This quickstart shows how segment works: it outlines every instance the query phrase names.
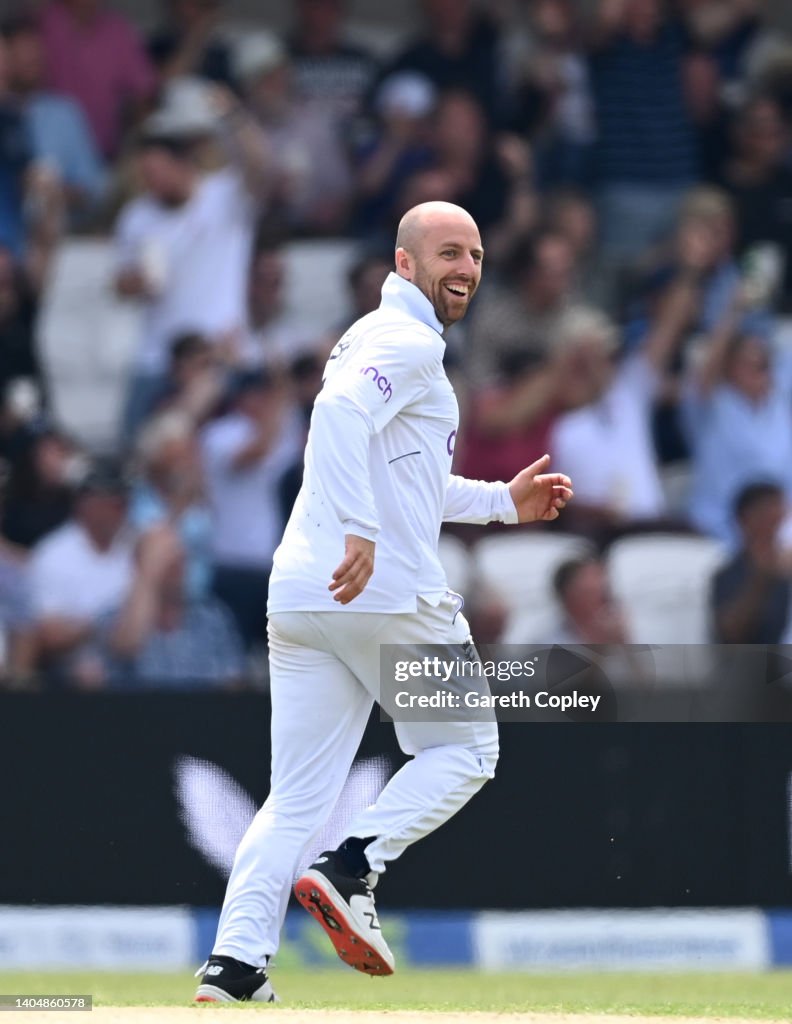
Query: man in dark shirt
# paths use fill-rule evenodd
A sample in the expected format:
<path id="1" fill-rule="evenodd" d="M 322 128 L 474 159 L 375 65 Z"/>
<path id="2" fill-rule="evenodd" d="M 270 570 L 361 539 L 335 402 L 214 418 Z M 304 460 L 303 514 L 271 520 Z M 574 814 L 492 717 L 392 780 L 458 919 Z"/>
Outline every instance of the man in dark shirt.
<path id="1" fill-rule="evenodd" d="M 735 206 L 739 228 L 738 246 L 741 253 L 760 243 L 774 243 L 786 258 L 781 300 L 784 311 L 792 311 L 792 259 L 789 255 L 792 250 L 792 171 L 786 161 L 792 141 L 792 133 L 779 102 L 773 97 L 759 95 L 750 100 L 740 112 L 734 132 L 734 155 L 724 168 L 723 185 L 731 195 Z"/>
<path id="2" fill-rule="evenodd" d="M 775 483 L 757 482 L 747 486 L 739 493 L 735 503 L 735 513 L 742 539 L 741 550 L 714 577 L 711 595 L 714 634 L 717 642 L 731 644 L 779 644 L 786 625 L 790 604 L 790 579 L 792 575 L 792 565 L 787 565 L 779 546 L 779 533 L 786 511 L 784 490 Z"/>

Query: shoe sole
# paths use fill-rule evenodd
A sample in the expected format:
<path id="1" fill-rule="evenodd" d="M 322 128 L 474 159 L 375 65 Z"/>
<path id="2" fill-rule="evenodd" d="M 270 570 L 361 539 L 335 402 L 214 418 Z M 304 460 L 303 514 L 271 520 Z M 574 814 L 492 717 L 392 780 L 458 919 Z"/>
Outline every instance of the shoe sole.
<path id="1" fill-rule="evenodd" d="M 370 976 L 386 976 L 394 973 L 394 968 L 362 934 L 349 917 L 346 903 L 325 876 L 315 872 L 308 871 L 298 879 L 294 886 L 294 892 L 298 901 L 317 921 L 328 935 L 339 957 L 347 964 L 357 970 Z"/>
<path id="2" fill-rule="evenodd" d="M 258 1003 L 274 1003 L 279 1001 L 274 994 L 267 999 L 260 999 L 240 1000 L 219 987 L 208 984 L 203 984 L 198 987 L 193 1003 L 241 1003 L 245 1002 Z"/>

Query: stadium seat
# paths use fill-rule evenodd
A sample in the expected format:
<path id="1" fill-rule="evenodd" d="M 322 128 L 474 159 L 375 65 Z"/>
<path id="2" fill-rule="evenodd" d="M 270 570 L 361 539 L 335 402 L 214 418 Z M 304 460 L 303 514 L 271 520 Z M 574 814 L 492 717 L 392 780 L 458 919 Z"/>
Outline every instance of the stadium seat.
<path id="1" fill-rule="evenodd" d="M 438 551 L 440 561 L 446 573 L 449 588 L 459 594 L 466 596 L 472 573 L 471 555 L 464 543 L 452 535 L 441 533 L 439 538 Z"/>
<path id="2" fill-rule="evenodd" d="M 579 536 L 552 531 L 525 530 L 518 533 L 502 533 L 483 538 L 474 549 L 475 569 L 481 584 L 499 598 L 509 611 L 502 639 L 507 643 L 543 643 L 558 621 L 559 611 L 553 591 L 553 577 L 558 567 L 567 559 L 593 554 L 593 548 L 587 540 Z"/>
<path id="3" fill-rule="evenodd" d="M 139 337 L 140 312 L 136 304 L 117 299 L 113 286 L 114 260 L 110 241 L 95 239 L 69 239 L 60 246 L 54 258 L 49 281 L 43 297 L 37 328 L 37 342 L 52 401 L 54 417 L 59 424 L 90 449 L 97 451 L 112 449 L 116 442 L 119 419 L 123 405 L 131 358 Z"/>
<path id="4" fill-rule="evenodd" d="M 726 552 L 720 543 L 710 538 L 668 534 L 654 534 L 625 537 L 615 542 L 609 550 L 607 564 L 615 595 L 623 605 L 633 643 L 666 644 L 704 644 L 710 641 L 708 596 L 712 575 L 724 560 Z"/>

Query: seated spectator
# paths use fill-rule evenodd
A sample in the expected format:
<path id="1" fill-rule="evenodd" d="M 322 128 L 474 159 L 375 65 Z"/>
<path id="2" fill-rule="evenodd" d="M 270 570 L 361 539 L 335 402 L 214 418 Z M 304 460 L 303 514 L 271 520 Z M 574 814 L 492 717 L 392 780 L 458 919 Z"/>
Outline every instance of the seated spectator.
<path id="1" fill-rule="evenodd" d="M 266 133 L 273 156 L 275 177 L 270 196 L 270 216 L 281 216 L 290 231 L 311 235 L 341 234 L 346 227 L 353 186 L 349 160 L 338 133 L 319 104 L 297 95 L 294 85 L 294 74 L 285 48 L 273 34 L 260 32 L 246 36 L 238 45 L 235 58 L 235 70 L 246 103 Z"/>
<path id="2" fill-rule="evenodd" d="M 222 0 L 164 0 L 165 23 L 149 37 L 148 53 L 162 80 L 195 75 L 230 86 L 234 85 L 231 48 L 219 30 L 223 5 Z"/>
<path id="3" fill-rule="evenodd" d="M 560 645 L 624 645 L 630 642 L 624 616 L 611 592 L 605 566 L 600 559 L 593 557 L 581 557 L 566 561 L 557 569 L 553 581 L 554 591 L 563 611 L 563 618 L 558 627 L 545 642 Z"/>
<path id="4" fill-rule="evenodd" d="M 246 327 L 241 340 L 239 355 L 242 365 L 248 368 L 265 367 L 282 372 L 297 358 L 314 353 L 322 347 L 322 339 L 316 337 L 316 327 L 307 325 L 297 314 L 286 309 L 286 267 L 284 251 L 280 245 L 266 242 L 255 250 L 250 263 L 247 284 L 247 314 Z"/>
<path id="5" fill-rule="evenodd" d="M 37 544 L 30 560 L 30 586 L 37 641 L 43 668 L 55 679 L 63 679 L 64 675 L 75 675 L 84 686 L 96 685 L 98 666 L 87 645 L 93 640 L 99 617 L 118 605 L 124 599 L 132 580 L 133 539 L 127 523 L 128 483 L 120 471 L 112 465 L 96 464 L 77 487 L 72 518 Z"/>
<path id="6" fill-rule="evenodd" d="M 663 519 L 666 509 L 652 437 L 652 410 L 664 372 L 681 340 L 686 322 L 673 307 L 663 310 L 639 350 L 617 361 L 618 343 L 615 327 L 600 312 L 583 308 L 570 310 L 559 332 L 561 339 L 574 340 L 586 359 L 589 391 L 585 404 L 560 416 L 554 427 L 550 447 L 553 458 L 575 481 L 575 510 L 566 528 L 583 532 L 598 540 L 610 539 L 611 533 L 639 522 Z"/>
<path id="7" fill-rule="evenodd" d="M 137 32 L 123 15 L 104 8 L 102 0 L 50 0 L 41 13 L 41 27 L 48 86 L 56 92 L 72 97 L 83 110 L 100 151 L 106 159 L 117 155 L 124 130 L 139 119 L 156 88 L 156 77 Z"/>
<path id="8" fill-rule="evenodd" d="M 734 501 L 742 488 L 759 477 L 778 481 L 788 496 L 792 496 L 792 375 L 787 353 L 774 353 L 766 324 L 750 322 L 737 307 L 707 339 L 689 371 L 684 390 L 682 411 L 693 456 L 693 475 L 689 517 L 697 528 L 730 544 L 737 544 L 738 536 L 733 517 Z"/>
<path id="9" fill-rule="evenodd" d="M 388 76 L 380 85 L 374 99 L 376 123 L 370 136 L 366 138 L 357 154 L 357 178 L 358 200 L 356 218 L 359 233 L 376 237 L 390 233 L 396 214 L 394 208 L 402 183 L 414 173 L 432 164 L 431 117 L 436 101 L 436 91 L 429 79 L 417 72 L 403 71 Z"/>
<path id="10" fill-rule="evenodd" d="M 57 173 L 64 187 L 73 224 L 78 224 L 104 196 L 107 184 L 107 176 L 92 134 L 82 110 L 74 100 L 48 91 L 44 88 L 45 70 L 43 60 L 41 32 L 35 19 L 18 18 L 7 21 L 1 29 L 6 44 L 9 70 L 9 85 L 25 118 L 34 158 L 47 164 Z"/>
<path id="11" fill-rule="evenodd" d="M 663 0 L 626 0 L 622 3 L 599 0 L 593 33 L 590 72 L 598 129 L 596 156 L 599 187 L 601 242 L 606 257 L 617 264 L 629 261 L 663 236 L 679 201 L 696 176 L 696 140 L 683 89 L 684 40 L 679 22 L 669 15 Z"/>
<path id="12" fill-rule="evenodd" d="M 10 460 L 10 473 L 3 504 L 2 533 L 10 542 L 25 550 L 33 547 L 68 520 L 71 514 L 74 485 L 86 469 L 85 460 L 72 441 L 46 422 L 30 424 L 19 431 L 14 441 L 14 450 Z"/>
<path id="13" fill-rule="evenodd" d="M 117 291 L 122 296 L 140 301 L 143 313 L 141 345 L 135 357 L 136 369 L 130 387 L 124 421 L 124 440 L 131 441 L 144 413 L 161 390 L 172 338 L 187 331 L 198 332 L 219 344 L 241 329 L 245 320 L 244 299 L 257 202 L 264 202 L 269 188 L 270 157 L 260 130 L 243 110 L 224 95 L 217 102 L 228 106 L 225 117 L 228 146 L 235 152 L 235 165 L 202 175 L 196 161 L 195 145 L 210 127 L 207 121 L 202 128 L 181 121 L 181 111 L 167 107 L 152 117 L 137 149 L 137 168 L 145 191 L 122 209 L 116 229 Z"/>
<path id="14" fill-rule="evenodd" d="M 377 72 L 377 62 L 367 50 L 345 39 L 345 23 L 348 5 L 346 0 L 298 0 L 293 6 L 296 19 L 288 40 L 298 96 L 320 106 L 326 116 L 343 138 L 348 137 L 353 122 L 361 113 Z"/>
<path id="15" fill-rule="evenodd" d="M 514 245 L 504 269 L 504 285 L 491 285 L 478 296 L 470 325 L 467 358 L 467 376 L 481 383 L 491 382 L 495 378 L 497 368 L 508 357 L 528 352 L 545 352 L 551 346 L 561 315 L 574 299 L 575 265 L 573 248 L 567 238 L 555 233 L 543 232 L 535 237 L 525 237 Z"/>
<path id="16" fill-rule="evenodd" d="M 740 536 L 740 547 L 730 562 L 717 571 L 713 581 L 711 595 L 715 642 L 730 644 L 781 644 L 791 606 L 790 595 L 792 568 L 788 553 L 784 553 L 779 542 L 787 504 L 787 499 L 783 488 L 771 482 L 754 482 L 743 487 L 737 495 L 734 505 L 734 516 Z"/>
<path id="17" fill-rule="evenodd" d="M 792 259 L 789 254 L 792 243 L 792 171 L 787 162 L 792 140 L 789 124 L 778 101 L 769 96 L 760 95 L 748 101 L 738 115 L 734 132 L 734 154 L 723 169 L 722 183 L 734 203 L 738 228 L 738 253 L 746 255 L 755 245 L 769 243 L 777 246 L 785 265 L 781 299 L 783 311 L 792 312 Z"/>
<path id="18" fill-rule="evenodd" d="M 264 371 L 252 371 L 242 375 L 235 385 L 230 412 L 205 428 L 201 437 L 204 471 L 213 524 L 214 593 L 232 611 L 246 648 L 266 642 L 266 604 L 272 557 L 284 529 L 278 492 L 281 478 L 303 450 L 304 432 L 298 412 L 290 405 L 287 388 Z"/>
<path id="19" fill-rule="evenodd" d="M 488 16 L 476 7 L 472 0 L 421 0 L 425 19 L 425 31 L 396 56 L 387 69 L 386 74 L 407 70 L 419 72 L 431 80 L 438 90 L 468 88 L 474 92 L 490 125 L 502 120 L 506 105 L 499 67 L 499 41 L 497 29 Z"/>
<path id="20" fill-rule="evenodd" d="M 134 578 L 123 603 L 102 617 L 99 648 L 107 683 L 112 689 L 132 689 L 143 687 L 198 689 L 225 687 L 239 682 L 245 674 L 245 658 L 241 642 L 230 613 L 218 600 L 208 597 L 190 599 L 185 581 L 186 556 L 176 533 L 163 525 L 150 531 L 138 544 Z"/>
<path id="21" fill-rule="evenodd" d="M 204 499 L 201 463 L 194 422 L 190 416 L 174 408 L 157 416 L 144 425 L 138 440 L 137 449 L 141 478 L 134 487 L 130 510 L 130 523 L 141 533 L 157 525 L 168 524 L 178 535 L 184 552 L 186 593 L 192 599 L 199 600 L 207 595 L 211 581 L 211 519 Z"/>

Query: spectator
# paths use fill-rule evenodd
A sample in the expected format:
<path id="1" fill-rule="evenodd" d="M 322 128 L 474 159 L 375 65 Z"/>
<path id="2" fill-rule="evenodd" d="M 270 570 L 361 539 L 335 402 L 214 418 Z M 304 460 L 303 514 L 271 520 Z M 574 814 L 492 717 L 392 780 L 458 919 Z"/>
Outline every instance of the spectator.
<path id="1" fill-rule="evenodd" d="M 729 130 L 731 110 L 724 99 L 717 63 L 709 53 L 696 50 L 688 54 L 683 65 L 684 89 L 696 139 L 698 177 L 707 182 L 715 182 L 719 180 L 729 152 Z"/>
<path id="2" fill-rule="evenodd" d="M 570 309 L 560 329 L 560 339 L 574 342 L 584 354 L 590 391 L 586 403 L 560 417 L 554 427 L 550 448 L 556 463 L 568 466 L 576 487 L 576 510 L 567 528 L 583 532 L 600 541 L 611 539 L 612 533 L 639 522 L 647 524 L 665 517 L 666 509 L 652 438 L 652 410 L 664 373 L 683 337 L 689 314 L 687 293 L 672 296 L 660 309 L 642 346 L 634 353 L 617 361 L 618 342 L 615 328 L 598 310 Z"/>
<path id="3" fill-rule="evenodd" d="M 286 266 L 284 251 L 280 245 L 266 242 L 254 252 L 249 271 L 247 287 L 247 322 L 240 349 L 241 363 L 248 368 L 266 367 L 280 371 L 286 370 L 294 360 L 317 350 L 321 344 L 316 335 L 316 329 L 307 325 L 297 314 L 287 309 L 285 292 Z"/>
<path id="4" fill-rule="evenodd" d="M 107 183 L 107 176 L 90 128 L 81 109 L 73 99 L 44 90 L 45 72 L 40 28 L 34 19 L 16 18 L 6 22 L 1 30 L 7 49 L 10 88 L 24 116 L 35 159 L 46 163 L 55 171 L 66 189 L 66 195 L 74 223 L 103 198 Z"/>
<path id="5" fill-rule="evenodd" d="M 530 20 L 528 33 L 510 32 L 506 44 L 514 65 L 515 89 L 518 101 L 514 129 L 523 132 L 531 141 L 536 153 L 538 176 L 542 185 L 585 185 L 591 180 L 591 157 L 595 134 L 594 112 L 587 65 L 578 18 L 572 0 L 540 0 L 526 5 Z"/>
<path id="6" fill-rule="evenodd" d="M 380 307 L 382 287 L 390 270 L 390 262 L 378 253 L 364 253 L 351 266 L 347 275 L 351 303 L 348 311 L 337 328 L 334 344 L 349 326 L 365 315 Z"/>
<path id="7" fill-rule="evenodd" d="M 738 252 L 744 254 L 757 244 L 770 243 L 778 246 L 785 265 L 781 296 L 783 308 L 786 312 L 792 311 L 792 258 L 788 255 L 792 249 L 792 170 L 787 164 L 792 135 L 779 103 L 769 96 L 760 95 L 748 101 L 737 117 L 734 134 L 734 155 L 724 168 L 723 185 L 732 197 L 739 227 Z"/>
<path id="8" fill-rule="evenodd" d="M 335 126 L 343 138 L 348 137 L 352 121 L 362 113 L 364 102 L 372 86 L 377 70 L 375 59 L 364 49 L 345 40 L 344 27 L 347 5 L 346 0 L 298 0 L 295 4 L 296 21 L 288 43 L 293 65 L 297 95 L 305 100 L 312 101 L 322 109 L 326 118 Z"/>
<path id="9" fill-rule="evenodd" d="M 790 609 L 790 576 L 792 568 L 781 549 L 779 536 L 786 512 L 787 499 L 783 487 L 769 482 L 752 482 L 740 490 L 734 503 L 734 516 L 740 536 L 740 547 L 730 562 L 717 571 L 713 581 L 711 596 L 715 642 L 729 644 L 781 644 Z"/>
<path id="10" fill-rule="evenodd" d="M 28 576 L 27 553 L 0 532 L 0 633 L 3 650 L 0 656 L 0 688 L 5 685 L 15 688 L 32 687 L 31 677 L 35 664 L 35 642 Z M 0 516 L 4 511 L 5 493 L 9 478 L 8 466 L 0 465 Z"/>
<path id="11" fill-rule="evenodd" d="M 734 546 L 738 539 L 733 517 L 734 501 L 742 488 L 759 477 L 778 481 L 788 496 L 792 494 L 792 377 L 786 353 L 774 353 L 765 324 L 751 322 L 737 305 L 704 343 L 689 371 L 685 384 L 682 409 L 693 456 L 693 481 L 690 499 L 690 518 L 697 528 Z"/>
<path id="12" fill-rule="evenodd" d="M 267 134 L 276 167 L 270 200 L 273 216 L 281 215 L 290 230 L 305 234 L 339 234 L 346 225 L 352 190 L 351 167 L 339 135 L 317 101 L 299 97 L 294 90 L 294 77 L 286 49 L 272 33 L 259 32 L 243 38 L 236 49 L 235 69 L 247 104 Z"/>
<path id="13" fill-rule="evenodd" d="M 84 112 L 100 151 L 106 159 L 116 156 L 125 129 L 138 120 L 155 92 L 156 77 L 137 32 L 121 14 L 105 9 L 101 0 L 50 0 L 40 16 L 48 87 L 74 99 Z"/>
<path id="14" fill-rule="evenodd" d="M 779 49 L 782 39 L 766 26 L 766 0 L 688 0 L 679 6 L 691 45 L 708 55 L 713 63 L 720 82 L 721 91 L 731 105 L 744 99 L 745 90 L 757 76 L 766 60 Z"/>
<path id="15" fill-rule="evenodd" d="M 563 610 L 563 620 L 547 642 L 559 645 L 622 645 L 630 643 L 629 636 L 623 613 L 612 596 L 605 567 L 600 559 L 593 557 L 581 557 L 566 561 L 556 570 L 553 581 L 554 592 Z"/>
<path id="16" fill-rule="evenodd" d="M 587 194 L 574 188 L 567 187 L 553 190 L 543 196 L 541 229 L 551 234 L 563 237 L 571 245 L 575 268 L 575 281 L 573 287 L 574 294 L 588 304 L 609 309 L 614 302 L 614 297 L 608 289 L 608 282 L 603 274 L 597 246 L 598 227 L 596 209 Z"/>
<path id="17" fill-rule="evenodd" d="M 558 234 L 544 231 L 534 237 L 528 236 L 515 243 L 504 268 L 505 286 L 494 286 L 480 296 L 469 331 L 468 376 L 482 383 L 491 382 L 505 358 L 522 353 L 544 352 L 550 347 L 562 312 L 572 303 L 575 278 L 575 260 L 573 248 L 567 238 Z"/>
<path id="18" fill-rule="evenodd" d="M 194 425 L 202 425 L 217 409 L 226 387 L 229 364 L 223 360 L 225 356 L 232 365 L 239 354 L 234 351 L 224 352 L 222 346 L 213 344 L 200 334 L 188 332 L 176 337 L 171 346 L 169 369 L 160 391 L 153 397 L 150 406 L 145 410 L 143 418 L 169 411 L 178 412 L 189 419 Z"/>
<path id="19" fill-rule="evenodd" d="M 167 0 L 164 4 L 166 21 L 148 40 L 148 53 L 162 80 L 166 80 L 186 76 L 198 76 L 230 86 L 234 85 L 231 48 L 218 30 L 223 6 L 222 0 Z"/>
<path id="20" fill-rule="evenodd" d="M 18 259 L 24 255 L 26 244 L 26 230 L 24 210 L 26 176 L 32 157 L 32 144 L 24 118 L 10 92 L 8 57 L 7 47 L 4 40 L 0 37 L 0 245 Z"/>
<path id="21" fill-rule="evenodd" d="M 732 205 L 726 193 L 711 187 L 700 187 L 692 190 L 684 199 L 672 249 L 648 277 L 647 289 L 626 328 L 626 344 L 632 351 L 652 333 L 654 319 L 662 315 L 663 308 L 676 310 L 681 319 L 678 327 L 681 337 L 666 368 L 655 412 L 654 434 L 659 456 L 665 462 L 690 456 L 680 419 L 678 404 L 687 344 L 694 333 L 711 331 L 730 308 L 742 284 L 734 253 L 735 227 Z"/>
<path id="22" fill-rule="evenodd" d="M 396 57 L 388 69 L 387 74 L 406 70 L 418 72 L 428 78 L 438 90 L 466 89 L 472 91 L 483 108 L 489 126 L 502 122 L 506 105 L 499 74 L 499 45 L 498 32 L 490 19 L 476 9 L 472 0 L 423 0 L 422 5 L 426 23 L 425 32 Z"/>
<path id="23" fill-rule="evenodd" d="M 133 541 L 127 522 L 128 482 L 115 466 L 99 464 L 93 467 L 78 487 L 72 518 L 37 544 L 33 551 L 30 565 L 31 595 L 38 644 L 44 667 L 57 679 L 73 674 L 84 687 L 94 685 L 100 680 L 99 667 L 89 648 L 99 617 L 116 606 L 124 599 L 132 580 Z"/>
<path id="24" fill-rule="evenodd" d="M 683 38 L 679 24 L 666 13 L 664 0 L 599 0 L 590 66 L 598 129 L 596 160 L 599 191 L 601 242 L 606 256 L 613 261 L 628 261 L 661 237 L 683 193 L 696 178 L 696 152 L 694 131 L 684 97 L 682 72 Z"/>
<path id="25" fill-rule="evenodd" d="M 462 90 L 449 90 L 439 96 L 432 121 L 431 168 L 445 175 L 449 184 L 444 197 L 468 210 L 480 226 L 490 259 L 500 260 L 513 241 L 532 227 L 536 218 L 536 211 L 530 150 L 519 137 L 506 133 L 494 135 L 490 132 L 482 105 L 472 93 Z M 407 206 L 403 199 L 396 211 L 399 217 Z M 409 189 L 409 178 L 404 188 Z"/>
<path id="26" fill-rule="evenodd" d="M 430 166 L 432 160 L 430 116 L 435 108 L 436 91 L 427 77 L 417 72 L 403 71 L 387 76 L 378 89 L 373 103 L 377 119 L 375 130 L 358 152 L 358 198 L 357 221 L 358 233 L 386 237 L 396 216 L 394 208 L 402 183 L 417 171 Z"/>
<path id="27" fill-rule="evenodd" d="M 290 406 L 285 386 L 262 370 L 242 374 L 236 384 L 230 412 L 204 429 L 202 437 L 203 462 L 213 523 L 214 592 L 232 612 L 246 647 L 266 642 L 266 599 L 273 554 L 284 526 L 280 515 L 279 486 L 281 478 L 303 449 L 304 433 L 298 413 Z"/>
<path id="28" fill-rule="evenodd" d="M 235 166 L 201 175 L 195 159 L 196 139 L 209 128 L 181 121 L 182 111 L 166 107 L 149 122 L 149 128 L 138 145 L 137 164 L 144 193 L 123 207 L 116 230 L 117 290 L 121 296 L 139 300 L 144 308 L 142 342 L 136 358 L 136 369 L 129 393 L 124 426 L 125 440 L 131 440 L 142 416 L 162 387 L 171 340 L 185 331 L 200 332 L 217 343 L 239 331 L 244 323 L 245 278 L 248 270 L 256 203 L 266 200 L 271 164 L 266 142 L 249 116 L 228 97 L 217 95 L 217 102 L 225 107 L 227 143 L 236 150 Z"/>
<path id="29" fill-rule="evenodd" d="M 175 532 L 164 526 L 147 533 L 138 544 L 134 579 L 123 604 L 103 617 L 101 651 L 109 684 L 114 689 L 134 689 L 140 687 L 159 687 L 171 689 L 226 687 L 241 680 L 245 670 L 245 659 L 240 639 L 228 610 L 214 598 L 190 599 L 185 593 L 185 553 Z"/>
<path id="30" fill-rule="evenodd" d="M 45 422 L 40 424 L 31 424 L 19 432 L 15 442 L 15 450 L 3 505 L 2 533 L 9 541 L 25 550 L 33 547 L 53 531 L 64 525 L 71 515 L 73 490 L 75 484 L 86 469 L 84 458 L 69 439 Z"/>
<path id="31" fill-rule="evenodd" d="M 211 581 L 211 519 L 204 498 L 200 454 L 193 420 L 187 413 L 174 409 L 156 416 L 145 425 L 138 440 L 138 454 L 141 476 L 134 489 L 130 511 L 130 521 L 139 533 L 167 523 L 179 537 L 183 549 L 186 594 L 193 600 L 201 600 L 208 594 Z"/>
<path id="32" fill-rule="evenodd" d="M 42 375 L 34 340 L 34 327 L 37 311 L 37 289 L 24 265 L 15 261 L 9 249 L 0 247 L 0 395 L 4 404 L 7 400 L 9 385 L 21 378 L 33 381 L 40 390 Z"/>

